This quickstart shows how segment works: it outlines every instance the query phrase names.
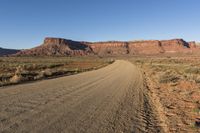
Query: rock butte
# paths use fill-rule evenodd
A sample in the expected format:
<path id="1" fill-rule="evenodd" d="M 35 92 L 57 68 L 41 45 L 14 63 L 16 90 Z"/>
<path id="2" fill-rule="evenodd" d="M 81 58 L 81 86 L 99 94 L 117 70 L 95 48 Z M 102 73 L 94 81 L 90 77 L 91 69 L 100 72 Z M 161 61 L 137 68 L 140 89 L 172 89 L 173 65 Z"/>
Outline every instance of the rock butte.
<path id="1" fill-rule="evenodd" d="M 37 47 L 31 49 L 23 50 L 14 55 L 21 56 L 72 56 L 76 56 L 97 55 L 102 55 L 100 56 L 109 55 L 150 55 L 168 53 L 192 53 L 196 52 L 200 50 L 199 46 L 194 42 L 187 42 L 182 39 L 164 40 L 161 41 L 157 40 L 134 41 L 119 41 L 97 42 L 88 42 L 74 41 L 61 38 L 49 38 L 49 37 L 44 40 L 43 44 Z"/>

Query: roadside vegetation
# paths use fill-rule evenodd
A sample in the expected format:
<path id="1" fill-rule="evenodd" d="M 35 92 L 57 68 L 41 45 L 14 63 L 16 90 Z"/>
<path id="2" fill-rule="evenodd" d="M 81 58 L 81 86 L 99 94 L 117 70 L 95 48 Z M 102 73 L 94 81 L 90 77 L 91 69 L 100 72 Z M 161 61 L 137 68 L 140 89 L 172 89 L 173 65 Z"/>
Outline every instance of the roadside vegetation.
<path id="1" fill-rule="evenodd" d="M 170 132 L 189 132 L 193 133 L 200 132 L 200 58 L 196 57 L 145 57 L 141 58 L 138 57 L 129 59 L 135 64 L 144 71 L 145 77 L 150 80 L 147 80 L 151 95 L 158 110 L 163 119 L 168 126 Z M 160 105 L 156 104 L 159 101 Z"/>
<path id="2" fill-rule="evenodd" d="M 95 57 L 0 57 L 0 86 L 2 86 L 21 83 L 29 81 L 39 80 L 49 78 L 66 75 L 70 75 L 74 74 L 91 70 L 94 70 L 105 66 L 113 62 L 113 60 L 107 59 L 102 59 Z"/>

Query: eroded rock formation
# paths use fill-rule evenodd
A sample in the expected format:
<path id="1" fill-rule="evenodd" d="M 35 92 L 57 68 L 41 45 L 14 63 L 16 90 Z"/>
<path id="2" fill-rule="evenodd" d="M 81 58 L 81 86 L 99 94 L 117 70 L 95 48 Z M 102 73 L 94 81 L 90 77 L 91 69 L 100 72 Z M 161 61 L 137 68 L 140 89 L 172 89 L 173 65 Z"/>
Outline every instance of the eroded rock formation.
<path id="1" fill-rule="evenodd" d="M 25 55 L 36 56 L 73 56 L 78 55 L 82 56 L 84 55 L 93 54 L 93 53 L 92 49 L 88 45 L 83 42 L 80 42 L 69 40 L 64 39 L 60 38 L 45 38 L 44 43 L 41 45 L 37 47 L 30 49 L 21 51 L 16 54 L 16 55 L 21 56 Z"/>
<path id="2" fill-rule="evenodd" d="M 158 40 L 136 41 L 130 41 L 124 42 L 120 41 L 98 42 L 81 42 L 63 39 L 61 38 L 45 38 L 44 43 L 41 45 L 37 47 L 30 49 L 21 51 L 16 54 L 16 55 L 21 56 L 25 55 L 38 56 L 55 56 L 53 55 L 60 56 L 74 56 L 95 55 L 128 55 L 126 54 L 132 55 L 136 55 L 140 54 L 147 55 L 155 54 L 170 53 L 190 53 L 200 49 L 199 48 L 195 42 L 187 42 L 182 39 L 164 40 L 160 41 Z"/>

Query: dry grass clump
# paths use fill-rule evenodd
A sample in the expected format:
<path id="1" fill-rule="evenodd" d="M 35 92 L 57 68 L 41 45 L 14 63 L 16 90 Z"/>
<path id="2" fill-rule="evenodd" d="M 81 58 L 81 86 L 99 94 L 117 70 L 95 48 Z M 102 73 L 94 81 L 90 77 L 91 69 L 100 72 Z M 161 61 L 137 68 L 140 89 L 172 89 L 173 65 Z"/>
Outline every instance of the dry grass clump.
<path id="1" fill-rule="evenodd" d="M 162 71 L 160 72 L 165 71 L 168 69 L 166 66 L 160 65 L 155 65 L 154 64 L 150 65 L 150 66 L 153 71 L 157 72 L 160 71 L 158 72 Z"/>
<path id="2" fill-rule="evenodd" d="M 46 69 L 43 71 L 40 72 L 45 76 L 43 77 L 49 77 L 53 75 L 51 74 L 53 74 L 51 69 L 47 68 L 49 69 Z"/>
<path id="3" fill-rule="evenodd" d="M 10 77 L 10 83 L 15 83 L 13 84 L 18 83 L 19 83 L 23 81 L 23 78 L 21 74 L 23 71 L 23 69 L 21 66 L 17 67 L 14 75 L 14 77 L 13 75 L 11 79 Z"/>
<path id="4" fill-rule="evenodd" d="M 18 83 L 19 83 L 23 81 L 23 77 L 20 75 L 15 75 L 10 79 L 10 83 L 15 83 L 13 84 Z"/>
<path id="5" fill-rule="evenodd" d="M 180 79 L 180 78 L 176 73 L 169 71 L 162 73 L 159 77 L 159 83 L 175 83 L 179 81 Z"/>
<path id="6" fill-rule="evenodd" d="M 200 74 L 200 68 L 198 67 L 189 67 L 185 69 L 185 73 L 198 74 Z"/>
<path id="7" fill-rule="evenodd" d="M 200 75 L 198 75 L 197 77 L 196 75 L 195 82 L 196 83 L 200 83 Z"/>
<path id="8" fill-rule="evenodd" d="M 0 86 L 4 86 L 5 85 L 21 83 L 21 82 L 37 80 L 46 78 L 59 76 L 64 75 L 69 75 L 77 73 L 91 70 L 100 68 L 106 65 L 113 63 L 115 61 L 112 59 L 108 59 L 93 57 L 86 57 L 88 58 L 80 57 L 0 57 Z"/>

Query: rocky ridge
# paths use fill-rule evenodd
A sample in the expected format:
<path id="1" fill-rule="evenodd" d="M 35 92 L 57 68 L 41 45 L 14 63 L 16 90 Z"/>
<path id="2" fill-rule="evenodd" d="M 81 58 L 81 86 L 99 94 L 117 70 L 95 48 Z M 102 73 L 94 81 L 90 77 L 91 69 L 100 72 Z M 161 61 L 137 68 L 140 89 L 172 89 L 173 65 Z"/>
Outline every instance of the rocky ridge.
<path id="1" fill-rule="evenodd" d="M 161 41 L 157 40 L 134 41 L 119 41 L 97 42 L 82 42 L 69 40 L 61 38 L 49 38 L 49 37 L 44 40 L 43 44 L 39 46 L 34 48 L 21 51 L 16 54 L 18 56 L 50 56 L 76 56 L 97 55 L 141 55 L 139 54 L 146 55 L 158 54 L 167 53 L 192 53 L 196 51 L 199 51 L 199 46 L 194 42 L 187 42 L 182 39 L 164 40 Z"/>
<path id="2" fill-rule="evenodd" d="M 11 54 L 15 54 L 21 50 L 10 49 L 8 49 L 2 48 L 0 47 L 0 56 L 6 56 Z"/>

